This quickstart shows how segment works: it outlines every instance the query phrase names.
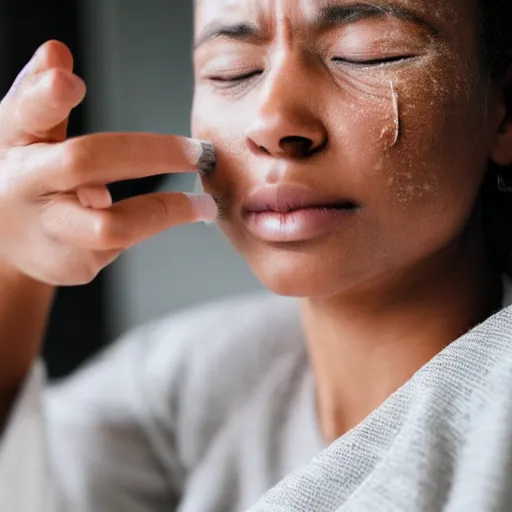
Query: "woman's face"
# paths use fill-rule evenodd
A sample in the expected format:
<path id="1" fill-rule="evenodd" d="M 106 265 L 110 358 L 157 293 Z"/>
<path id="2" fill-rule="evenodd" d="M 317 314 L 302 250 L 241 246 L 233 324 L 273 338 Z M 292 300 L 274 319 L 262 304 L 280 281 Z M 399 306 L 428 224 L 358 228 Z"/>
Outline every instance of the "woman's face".
<path id="1" fill-rule="evenodd" d="M 192 118 L 192 136 L 214 142 L 219 162 L 212 176 L 204 179 L 204 188 L 219 199 L 225 215 L 219 226 L 247 260 L 262 283 L 279 294 L 325 298 L 351 290 L 421 263 L 455 240 L 465 230 L 474 209 L 499 123 L 483 71 L 477 34 L 477 0 L 376 0 L 370 3 L 341 0 L 200 0 L 196 8 L 195 95 Z"/>

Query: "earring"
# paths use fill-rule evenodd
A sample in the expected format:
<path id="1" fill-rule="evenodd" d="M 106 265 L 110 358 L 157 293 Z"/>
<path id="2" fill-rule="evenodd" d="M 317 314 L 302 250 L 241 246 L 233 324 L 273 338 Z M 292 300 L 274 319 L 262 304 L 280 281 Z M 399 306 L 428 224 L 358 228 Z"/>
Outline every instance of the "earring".
<path id="1" fill-rule="evenodd" d="M 505 179 L 502 171 L 498 171 L 497 174 L 497 185 L 498 189 L 500 192 L 508 194 L 512 194 L 512 186 L 507 183 Z"/>

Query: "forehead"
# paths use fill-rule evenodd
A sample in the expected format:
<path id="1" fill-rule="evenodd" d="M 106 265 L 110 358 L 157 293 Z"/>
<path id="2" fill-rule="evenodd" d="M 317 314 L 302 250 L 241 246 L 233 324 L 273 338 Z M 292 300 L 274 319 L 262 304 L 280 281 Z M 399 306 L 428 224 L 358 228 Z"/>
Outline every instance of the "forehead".
<path id="1" fill-rule="evenodd" d="M 385 10 L 391 8 L 404 9 L 437 23 L 448 24 L 455 28 L 458 21 L 476 13 L 476 9 L 478 0 L 376 0 L 372 1 L 356 0 L 195 0 L 195 29 L 197 34 L 206 25 L 214 21 L 222 20 L 228 22 L 250 21 L 254 23 L 274 23 L 284 19 L 292 23 L 302 24 L 310 19 L 314 19 L 319 12 L 331 7 L 360 5 L 364 6 L 381 7 Z"/>

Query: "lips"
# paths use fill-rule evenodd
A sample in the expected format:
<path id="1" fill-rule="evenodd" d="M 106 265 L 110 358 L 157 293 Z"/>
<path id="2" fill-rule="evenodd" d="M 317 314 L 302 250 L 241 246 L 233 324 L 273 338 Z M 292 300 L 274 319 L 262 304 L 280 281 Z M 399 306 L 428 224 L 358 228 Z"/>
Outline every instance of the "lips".
<path id="1" fill-rule="evenodd" d="M 345 198 L 323 195 L 312 189 L 295 185 L 261 187 L 248 197 L 243 206 L 243 220 L 248 231 L 255 237 L 267 242 L 299 242 L 314 239 L 330 233 L 340 228 L 348 219 L 352 218 L 357 206 L 354 202 Z"/>
<path id="2" fill-rule="evenodd" d="M 282 185 L 280 186 L 267 186 L 259 189 L 250 195 L 245 202 L 243 209 L 245 213 L 260 213 L 269 212 L 285 214 L 303 209 L 352 209 L 356 207 L 355 202 L 342 198 L 322 195 L 315 191 L 305 187 L 294 185 Z"/>

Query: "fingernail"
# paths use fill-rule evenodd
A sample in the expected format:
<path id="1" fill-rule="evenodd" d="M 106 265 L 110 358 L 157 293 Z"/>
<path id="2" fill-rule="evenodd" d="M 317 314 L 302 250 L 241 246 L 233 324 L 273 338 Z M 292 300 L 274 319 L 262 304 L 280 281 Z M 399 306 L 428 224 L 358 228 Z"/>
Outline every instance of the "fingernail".
<path id="1" fill-rule="evenodd" d="M 99 188 L 94 190 L 94 193 L 89 196 L 90 203 L 92 208 L 97 209 L 106 209 L 110 208 L 113 204 L 112 196 L 107 188 Z"/>
<path id="2" fill-rule="evenodd" d="M 215 168 L 216 164 L 216 153 L 214 145 L 212 143 L 204 141 L 196 141 L 200 144 L 201 151 L 197 165 L 199 171 L 206 176 L 211 174 Z"/>
<path id="3" fill-rule="evenodd" d="M 76 194 L 82 206 L 86 208 L 90 208 L 91 206 L 91 201 L 90 201 L 88 193 L 83 189 L 76 189 Z"/>
<path id="4" fill-rule="evenodd" d="M 100 209 L 107 209 L 111 207 L 113 203 L 110 191 L 105 187 L 82 187 L 76 190 L 76 193 L 80 201 L 81 205 L 87 208 Z"/>
<path id="5" fill-rule="evenodd" d="M 206 223 L 212 223 L 216 221 L 218 214 L 218 209 L 215 201 L 211 195 L 207 194 L 186 194 L 192 204 L 197 216 L 197 221 L 202 221 Z"/>

